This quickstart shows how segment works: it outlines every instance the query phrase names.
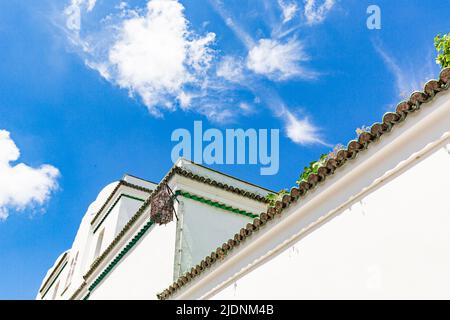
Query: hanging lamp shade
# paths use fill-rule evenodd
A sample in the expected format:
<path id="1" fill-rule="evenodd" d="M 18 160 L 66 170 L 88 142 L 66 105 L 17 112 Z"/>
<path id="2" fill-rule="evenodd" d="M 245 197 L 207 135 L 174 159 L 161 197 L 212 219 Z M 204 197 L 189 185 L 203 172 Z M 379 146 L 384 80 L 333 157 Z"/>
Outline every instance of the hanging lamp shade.
<path id="1" fill-rule="evenodd" d="M 151 202 L 150 219 L 155 223 L 161 225 L 166 224 L 172 221 L 175 209 L 174 208 L 174 196 L 170 189 L 167 185 L 164 185 L 154 196 Z"/>

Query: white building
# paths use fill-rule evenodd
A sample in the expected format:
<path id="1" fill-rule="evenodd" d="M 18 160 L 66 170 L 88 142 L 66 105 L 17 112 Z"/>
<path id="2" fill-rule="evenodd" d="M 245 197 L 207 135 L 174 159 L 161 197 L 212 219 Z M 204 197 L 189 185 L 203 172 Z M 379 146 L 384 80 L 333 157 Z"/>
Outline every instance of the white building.
<path id="1" fill-rule="evenodd" d="M 158 186 L 127 175 L 121 183 L 107 186 L 87 211 L 72 248 L 61 256 L 49 271 L 38 294 L 37 299 L 209 299 L 412 298 L 450 298 L 450 89 L 450 69 L 444 69 L 437 80 L 428 81 L 423 92 L 414 92 L 410 99 L 399 104 L 395 112 L 388 113 L 377 123 L 320 167 L 317 174 L 312 174 L 273 207 L 268 208 L 264 198 L 269 191 L 183 160 L 178 163 Z M 174 204 L 177 218 L 165 225 L 153 224 L 149 218 L 152 200 L 166 182 L 178 196 Z"/>
<path id="2" fill-rule="evenodd" d="M 110 184 L 101 191 L 97 198 L 89 207 L 81 223 L 71 249 L 63 253 L 48 272 L 37 295 L 38 299 L 141 299 L 156 299 L 158 293 L 184 273 L 188 271 L 206 255 L 216 248 L 217 244 L 234 235 L 235 231 L 252 222 L 267 206 L 266 195 L 271 191 L 204 167 L 181 158 L 158 185 L 126 174 L 121 181 Z M 175 214 L 169 223 L 161 225 L 150 220 L 151 207 L 158 194 L 165 190 L 167 184 L 176 197 L 173 204 Z"/>

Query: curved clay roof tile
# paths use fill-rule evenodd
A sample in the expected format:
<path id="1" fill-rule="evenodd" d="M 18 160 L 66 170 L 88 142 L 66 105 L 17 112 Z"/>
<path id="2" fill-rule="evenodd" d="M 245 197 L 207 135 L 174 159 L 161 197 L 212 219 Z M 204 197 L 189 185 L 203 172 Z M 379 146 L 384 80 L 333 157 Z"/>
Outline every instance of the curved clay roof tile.
<path id="1" fill-rule="evenodd" d="M 298 188 L 294 187 L 292 187 L 290 191 L 290 195 L 296 199 L 300 196 L 300 190 Z"/>
<path id="2" fill-rule="evenodd" d="M 334 173 L 335 170 L 338 166 L 338 161 L 337 163 L 336 159 L 332 158 L 333 159 L 329 159 L 326 163 L 326 167 L 330 170 L 330 173 Z"/>
<path id="3" fill-rule="evenodd" d="M 363 145 L 358 142 L 359 141 L 353 140 L 349 143 L 348 148 L 348 149 L 351 153 L 352 152 L 359 150 L 363 148 Z"/>
<path id="4" fill-rule="evenodd" d="M 383 117 L 383 123 L 389 126 L 398 122 L 399 119 L 400 121 L 400 115 L 395 112 L 387 112 Z"/>
<path id="5" fill-rule="evenodd" d="M 442 70 L 440 74 L 440 79 L 443 83 L 445 85 L 449 83 L 450 77 L 450 67 Z"/>
<path id="6" fill-rule="evenodd" d="M 348 154 L 347 150 L 339 150 L 336 156 L 336 160 L 338 161 L 338 166 L 340 166 L 342 161 L 344 161 L 347 157 L 347 152 Z"/>
<path id="7" fill-rule="evenodd" d="M 266 213 L 262 213 L 262 215 L 261 213 L 259 217 L 261 221 L 261 222 L 265 224 L 269 219 L 268 214 Z"/>
<path id="8" fill-rule="evenodd" d="M 320 180 L 319 176 L 317 174 L 313 173 L 308 176 L 308 183 L 313 187 L 315 187 L 318 183 Z"/>
<path id="9" fill-rule="evenodd" d="M 371 133 L 367 132 L 362 132 L 358 138 L 358 142 L 364 146 L 362 147 L 366 147 L 368 143 L 374 140 L 374 136 Z"/>
<path id="10" fill-rule="evenodd" d="M 436 93 L 442 91 L 441 85 L 440 85 L 439 81 L 435 80 L 431 80 L 427 82 L 424 87 L 424 92 L 430 96 L 430 97 L 434 97 Z"/>
<path id="11" fill-rule="evenodd" d="M 255 228 L 256 230 L 260 228 L 262 225 L 261 220 L 259 218 L 255 218 L 253 221 L 254 230 Z"/>
<path id="12" fill-rule="evenodd" d="M 330 171 L 330 169 L 326 166 L 322 166 L 318 168 L 318 174 L 320 178 L 320 181 L 323 181 L 326 177 Z"/>
<path id="13" fill-rule="evenodd" d="M 417 91 L 411 94 L 409 101 L 413 104 L 417 105 L 420 104 L 427 102 L 430 98 L 430 96 L 423 92 Z"/>
<path id="14" fill-rule="evenodd" d="M 396 108 L 396 112 L 399 114 L 405 114 L 405 115 L 413 111 L 413 106 L 409 103 L 407 101 L 403 101 L 399 103 Z"/>

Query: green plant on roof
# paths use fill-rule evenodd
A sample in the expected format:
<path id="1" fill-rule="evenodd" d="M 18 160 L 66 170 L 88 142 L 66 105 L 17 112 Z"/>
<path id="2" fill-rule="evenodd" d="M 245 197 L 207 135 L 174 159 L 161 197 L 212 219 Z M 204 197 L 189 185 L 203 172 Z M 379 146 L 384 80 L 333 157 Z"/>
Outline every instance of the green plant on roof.
<path id="1" fill-rule="evenodd" d="M 438 54 L 436 59 L 436 63 L 441 65 L 442 67 L 443 68 L 450 67 L 450 33 L 442 36 L 439 34 L 435 37 L 434 42 L 434 44 Z"/>
<path id="2" fill-rule="evenodd" d="M 274 194 L 271 193 L 266 196 L 266 198 L 269 202 L 269 206 L 273 207 L 277 201 L 281 201 L 284 195 L 289 194 L 288 190 L 286 189 L 282 189 L 284 190 L 280 190 L 278 193 Z"/>
<path id="3" fill-rule="evenodd" d="M 304 181 L 307 182 L 310 175 L 313 174 L 317 174 L 320 167 L 325 165 L 328 160 L 336 157 L 339 151 L 345 149 L 345 146 L 341 144 L 337 144 L 328 154 L 322 154 L 319 160 L 314 162 L 311 162 L 309 166 L 304 168 L 303 172 L 300 176 L 299 180 L 296 181 L 297 185 Z M 284 195 L 289 194 L 289 190 L 284 189 L 275 194 L 269 194 L 265 197 L 269 202 L 269 206 L 274 206 L 277 201 L 281 201 Z"/>
<path id="4" fill-rule="evenodd" d="M 328 154 L 322 154 L 319 160 L 314 162 L 311 162 L 309 166 L 304 168 L 303 172 L 300 176 L 300 179 L 295 183 L 299 184 L 304 181 L 307 182 L 310 175 L 312 174 L 316 174 L 318 173 L 318 169 L 325 164 L 328 159 Z"/>
<path id="5" fill-rule="evenodd" d="M 345 148 L 342 144 L 338 144 L 327 154 L 322 154 L 319 160 L 314 162 L 310 163 L 309 167 L 305 167 L 303 172 L 300 176 L 299 180 L 295 182 L 299 185 L 302 182 L 307 182 L 310 175 L 314 173 L 315 174 L 317 174 L 320 167 L 325 165 L 328 160 L 336 157 L 337 153 L 341 150 Z"/>

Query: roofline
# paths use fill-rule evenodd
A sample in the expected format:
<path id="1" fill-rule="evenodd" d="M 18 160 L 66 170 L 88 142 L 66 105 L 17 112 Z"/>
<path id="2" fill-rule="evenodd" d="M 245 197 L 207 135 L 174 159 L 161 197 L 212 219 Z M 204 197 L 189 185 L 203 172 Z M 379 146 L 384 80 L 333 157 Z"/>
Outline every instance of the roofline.
<path id="1" fill-rule="evenodd" d="M 153 193 L 150 189 L 133 184 L 128 182 L 124 180 L 120 180 L 114 189 L 97 212 L 94 217 L 89 224 L 94 225 L 97 220 L 101 215 L 101 214 L 108 204 L 113 198 L 116 194 L 120 188 L 122 186 L 129 187 L 133 189 L 145 192 L 149 194 Z"/>
<path id="2" fill-rule="evenodd" d="M 157 295 L 158 299 L 167 299 L 180 290 L 194 279 L 207 270 L 218 261 L 226 260 L 229 253 L 262 227 L 277 216 L 281 215 L 285 209 L 298 202 L 301 197 L 305 197 L 310 191 L 319 188 L 319 184 L 335 173 L 336 171 L 350 160 L 355 158 L 359 152 L 366 150 L 373 143 L 379 140 L 382 135 L 389 133 L 394 126 L 406 120 L 408 114 L 418 113 L 422 104 L 432 101 L 439 92 L 446 91 L 450 86 L 450 68 L 445 68 L 440 73 L 439 80 L 431 80 L 427 82 L 424 88 L 424 92 L 413 92 L 408 101 L 403 101 L 398 104 L 395 112 L 390 112 L 385 114 L 381 123 L 376 123 L 372 125 L 369 132 L 365 132 L 360 135 L 357 140 L 353 140 L 349 142 L 346 149 L 340 150 L 337 154 L 318 169 L 318 173 L 309 175 L 308 181 L 302 181 L 298 187 L 293 187 L 289 194 L 285 195 L 281 201 L 277 201 L 274 207 L 269 207 L 266 213 L 263 213 L 250 224 L 243 228 L 231 239 L 224 243 L 198 264 L 182 276 L 164 291 Z"/>
<path id="3" fill-rule="evenodd" d="M 180 160 L 184 160 L 189 162 L 197 166 L 204 167 L 184 158 L 179 158 L 175 164 L 171 168 L 161 181 L 153 191 L 155 193 L 160 189 L 162 185 L 166 183 L 176 174 L 183 176 L 187 178 L 219 188 L 254 200 L 260 202 L 268 203 L 269 202 L 266 197 L 256 193 L 246 190 L 228 185 L 229 184 L 218 182 L 210 178 L 192 172 L 188 169 L 182 168 L 181 166 L 177 166 L 177 164 Z M 215 170 L 203 167 L 219 174 L 227 176 L 227 175 Z M 231 178 L 240 181 L 239 179 L 229 176 Z M 265 189 L 257 186 L 255 186 L 261 189 Z"/>
<path id="4" fill-rule="evenodd" d="M 122 179 L 120 180 L 124 180 L 125 177 L 128 176 L 144 181 L 149 183 L 157 185 L 159 183 L 152 181 L 151 181 L 147 179 L 142 178 L 132 174 L 126 173 L 122 176 Z"/>
<path id="5" fill-rule="evenodd" d="M 50 281 L 50 280 L 56 273 L 56 272 L 65 260 L 70 250 L 66 250 L 68 251 L 65 251 L 61 258 L 59 260 L 57 264 L 53 269 L 50 275 L 49 275 L 44 283 L 41 287 L 39 291 L 40 294 Z"/>
<path id="6" fill-rule="evenodd" d="M 208 167 L 201 164 L 199 164 L 189 159 L 183 158 L 182 157 L 178 159 L 181 160 L 187 161 L 193 164 L 203 168 L 210 171 L 223 175 L 230 178 L 249 185 L 262 189 L 276 194 L 279 193 L 272 190 L 250 182 L 236 177 L 225 173 Z"/>

